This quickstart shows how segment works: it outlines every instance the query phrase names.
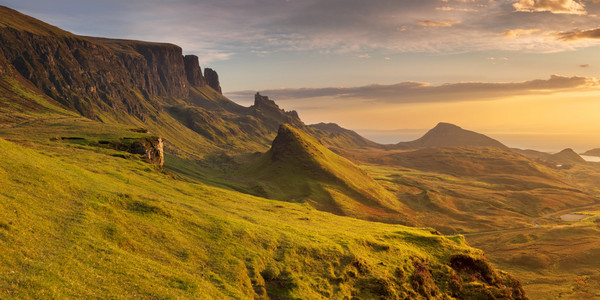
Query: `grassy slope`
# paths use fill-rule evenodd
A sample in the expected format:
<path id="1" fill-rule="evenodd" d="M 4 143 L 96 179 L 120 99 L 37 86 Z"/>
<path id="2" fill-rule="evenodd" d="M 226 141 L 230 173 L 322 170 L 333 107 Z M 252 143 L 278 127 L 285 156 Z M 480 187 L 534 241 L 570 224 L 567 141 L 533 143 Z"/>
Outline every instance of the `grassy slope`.
<path id="1" fill-rule="evenodd" d="M 406 213 L 408 209 L 391 194 L 351 162 L 327 149 L 314 138 L 300 130 L 287 125 L 282 125 L 271 149 L 265 154 L 240 173 L 252 179 L 249 185 L 254 185 L 256 190 L 263 193 L 270 198 L 298 202 L 306 201 L 318 209 L 335 213 L 364 219 L 391 222 L 412 223 Z"/>
<path id="2" fill-rule="evenodd" d="M 416 219 L 429 224 L 435 224 L 436 228 L 446 233 L 478 231 L 531 226 L 531 219 L 561 209 L 595 203 L 596 199 L 570 182 L 564 170 L 554 170 L 533 162 L 519 155 L 506 150 L 490 148 L 431 148 L 412 151 L 387 151 L 372 149 L 339 150 L 343 155 L 360 164 L 365 164 L 368 173 L 388 189 L 394 191 L 399 198 L 416 213 Z"/>
<path id="3" fill-rule="evenodd" d="M 7 27 L 44 36 L 50 36 L 73 37 L 74 35 L 66 31 L 33 18 L 29 17 L 9 8 L 0 5 L 0 27 Z"/>
<path id="4" fill-rule="evenodd" d="M 509 270 L 519 278 L 532 299 L 577 299 L 596 298 L 600 297 L 600 227 L 598 222 L 600 214 L 600 206 L 593 207 L 571 211 L 567 210 L 556 213 L 537 221 L 542 227 L 510 232 L 500 232 L 491 234 L 468 236 L 467 240 L 473 245 L 483 249 L 490 260 L 500 267 Z M 600 195 L 600 164 L 594 163 L 583 165 L 575 165 L 571 169 L 562 171 L 568 179 L 593 195 Z M 593 216 L 579 221 L 564 221 L 560 219 L 561 214 L 576 213 L 589 214 Z"/>
<path id="5" fill-rule="evenodd" d="M 28 82 L 19 76 L 10 76 L 6 75 L 0 77 L 0 128 L 13 126 L 22 123 L 42 118 L 75 117 L 79 115 L 65 109 L 55 101 L 39 92 Z"/>
<path id="6" fill-rule="evenodd" d="M 481 259 L 481 252 L 468 247 L 460 237 L 446 238 L 419 229 L 361 221 L 314 211 L 309 206 L 272 201 L 198 184 L 188 183 L 159 172 L 142 162 L 111 157 L 92 148 L 58 142 L 15 144 L 0 139 L 0 181 L 3 185 L 0 195 L 0 273 L 0 296 L 43 298 L 87 297 L 204 298 L 251 298 L 265 292 L 276 298 L 341 298 L 352 294 L 361 297 L 404 295 L 418 289 L 409 282 L 423 272 L 438 283 L 437 288 L 429 281 L 427 288 L 450 294 L 449 279 L 453 276 L 462 276 L 463 292 L 471 290 L 493 290 L 482 285 L 482 279 L 473 281 L 469 269 L 458 275 L 447 265 L 451 255 L 462 254 Z M 492 271 L 494 275 L 508 283 L 506 275 Z"/>

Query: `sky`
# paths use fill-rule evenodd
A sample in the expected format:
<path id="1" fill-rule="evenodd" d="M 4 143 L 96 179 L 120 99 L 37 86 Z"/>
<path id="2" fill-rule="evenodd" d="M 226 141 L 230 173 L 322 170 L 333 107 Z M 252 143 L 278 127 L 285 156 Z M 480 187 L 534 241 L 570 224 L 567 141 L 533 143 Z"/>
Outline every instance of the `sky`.
<path id="1" fill-rule="evenodd" d="M 94 0 L 0 0 L 0 4 L 10 7 L 76 34 L 174 43 L 182 47 L 185 53 L 198 55 L 201 66 L 215 68 L 219 74 L 224 94 L 240 104 L 251 105 L 256 91 L 273 99 L 286 110 L 296 110 L 306 123 L 333 122 L 358 132 L 378 142 L 391 143 L 418 137 L 439 122 L 448 122 L 495 137 L 509 146 L 555 151 L 568 147 L 583 151 L 600 146 L 600 0 L 257 0 Z"/>

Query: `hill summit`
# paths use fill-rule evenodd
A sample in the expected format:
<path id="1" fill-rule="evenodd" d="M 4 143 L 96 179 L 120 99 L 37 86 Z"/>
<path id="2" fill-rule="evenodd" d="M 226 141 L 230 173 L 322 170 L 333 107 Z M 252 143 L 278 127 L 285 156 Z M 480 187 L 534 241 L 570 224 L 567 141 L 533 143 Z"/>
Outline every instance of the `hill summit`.
<path id="1" fill-rule="evenodd" d="M 243 175 L 248 178 L 254 178 L 254 190 L 261 190 L 264 196 L 275 199 L 296 202 L 306 202 L 318 209 L 341 215 L 346 215 L 368 220 L 373 219 L 383 220 L 393 223 L 412 223 L 404 213 L 408 209 L 395 196 L 381 186 L 366 173 L 351 162 L 328 149 L 317 140 L 303 131 L 288 124 L 283 124 L 279 128 L 277 137 L 273 141 L 271 149 L 249 167 Z"/>
<path id="2" fill-rule="evenodd" d="M 551 155 L 551 160 L 557 163 L 568 164 L 574 164 L 585 163 L 586 161 L 578 154 L 572 149 L 571 148 L 567 148 L 555 154 Z"/>
<path id="3" fill-rule="evenodd" d="M 498 141 L 482 134 L 467 130 L 453 124 L 440 122 L 432 129 L 428 131 L 425 135 L 418 139 L 410 142 L 401 142 L 396 145 L 402 148 L 444 147 L 493 147 L 505 149 L 508 148 Z"/>

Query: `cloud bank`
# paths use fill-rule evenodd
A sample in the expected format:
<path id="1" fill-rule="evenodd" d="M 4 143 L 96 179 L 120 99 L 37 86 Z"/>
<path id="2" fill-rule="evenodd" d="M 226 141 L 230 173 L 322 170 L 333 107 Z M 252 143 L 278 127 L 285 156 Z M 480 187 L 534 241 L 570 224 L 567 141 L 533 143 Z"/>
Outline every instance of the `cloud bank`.
<path id="1" fill-rule="evenodd" d="M 513 4 L 513 6 L 517 11 L 526 12 L 549 12 L 557 14 L 566 14 L 583 15 L 588 14 L 583 4 L 577 1 L 573 0 L 521 0 Z"/>
<path id="2" fill-rule="evenodd" d="M 34 15 L 79 34 L 169 42 L 180 45 L 188 52 L 198 54 L 203 62 L 227 59 L 241 55 L 307 51 L 318 53 L 348 53 L 352 55 L 378 51 L 388 53 L 427 52 L 431 53 L 497 50 L 523 50 L 533 52 L 554 52 L 589 46 L 589 43 L 564 43 L 565 40 L 574 41 L 580 36 L 594 37 L 594 32 L 584 32 L 558 40 L 538 37 L 534 32 L 570 32 L 578 28 L 587 28 L 592 21 L 597 23 L 600 12 L 600 1 L 564 0 L 389 0 L 286 0 L 176 0 L 82 1 L 62 0 L 0 0 L 4 4 L 25 11 L 43 11 Z M 505 33 L 520 37 L 509 43 L 502 37 Z M 520 32 L 506 32 L 516 28 L 524 30 Z"/>
<path id="3" fill-rule="evenodd" d="M 340 99 L 349 98 L 382 103 L 448 102 L 477 101 L 532 94 L 550 94 L 567 90 L 596 87 L 600 84 L 598 79 L 574 76 L 570 77 L 553 75 L 548 79 L 541 79 L 519 82 L 507 82 L 497 83 L 475 82 L 454 83 L 432 86 L 428 83 L 416 82 L 405 82 L 389 85 L 382 85 L 376 84 L 357 87 L 300 88 L 289 88 L 265 90 L 259 92 L 279 101 L 318 98 Z M 233 99 L 250 99 L 256 91 L 239 91 L 226 94 Z"/>

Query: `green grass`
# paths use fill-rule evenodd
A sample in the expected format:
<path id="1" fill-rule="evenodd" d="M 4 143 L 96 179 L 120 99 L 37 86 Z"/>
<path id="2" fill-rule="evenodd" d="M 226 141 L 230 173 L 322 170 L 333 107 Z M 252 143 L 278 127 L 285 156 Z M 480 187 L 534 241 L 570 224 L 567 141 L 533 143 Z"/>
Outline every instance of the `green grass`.
<path id="1" fill-rule="evenodd" d="M 43 118 L 74 117 L 79 116 L 75 113 L 67 110 L 62 107 L 58 103 L 44 95 L 33 90 L 26 83 L 11 76 L 2 76 L 0 79 L 0 128 L 7 127 L 26 122 Z"/>
<path id="2" fill-rule="evenodd" d="M 532 219 L 561 209 L 595 203 L 597 200 L 583 188 L 569 181 L 565 171 L 552 170 L 516 154 L 507 153 L 503 150 L 490 148 L 435 148 L 413 151 L 390 151 L 355 149 L 341 152 L 359 164 L 367 173 L 388 190 L 392 192 L 415 213 L 413 215 L 418 224 L 429 224 L 444 233 L 450 234 L 524 227 L 530 227 Z"/>
<path id="3" fill-rule="evenodd" d="M 406 207 L 392 194 L 385 189 L 362 170 L 348 160 L 334 153 L 319 143 L 316 139 L 304 132 L 284 123 L 280 129 L 271 149 L 261 157 L 240 171 L 239 177 L 245 177 L 248 184 L 259 195 L 274 199 L 296 202 L 306 202 L 321 210 L 364 219 L 396 223 L 410 224 L 411 220 L 406 213 Z"/>
<path id="4" fill-rule="evenodd" d="M 342 298 L 346 296 L 407 295 L 420 293 L 409 283 L 417 265 L 425 264 L 435 286 L 443 293 L 452 293 L 446 279 L 457 273 L 447 265 L 450 257 L 461 254 L 478 259 L 483 253 L 467 246 L 461 238 L 445 238 L 421 229 L 367 222 L 316 211 L 309 206 L 268 200 L 208 186 L 181 181 L 142 162 L 112 157 L 102 153 L 55 144 L 16 144 L 0 139 L 0 221 L 0 273 L 0 297 L 41 298 L 252 298 L 265 293 L 274 298 Z M 493 273 L 500 278 L 507 277 L 501 273 Z"/>
<path id="5" fill-rule="evenodd" d="M 44 36 L 48 35 L 57 36 L 67 36 L 65 37 L 73 36 L 72 34 L 61 29 L 20 13 L 16 11 L 6 7 L 0 5 L 0 27 L 7 27 L 16 29 L 21 31 L 25 31 L 36 34 Z"/>

